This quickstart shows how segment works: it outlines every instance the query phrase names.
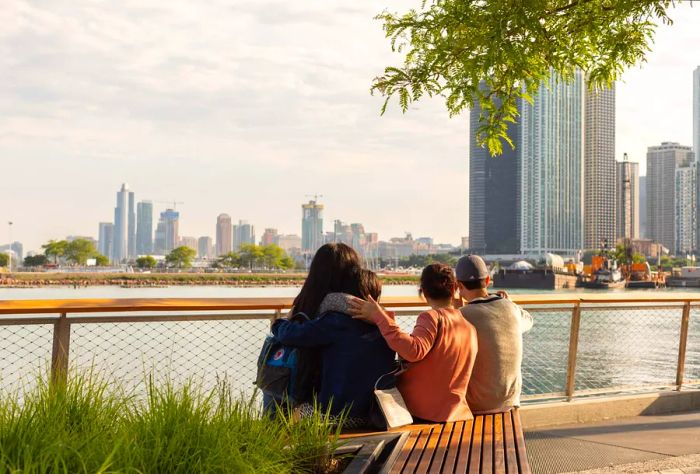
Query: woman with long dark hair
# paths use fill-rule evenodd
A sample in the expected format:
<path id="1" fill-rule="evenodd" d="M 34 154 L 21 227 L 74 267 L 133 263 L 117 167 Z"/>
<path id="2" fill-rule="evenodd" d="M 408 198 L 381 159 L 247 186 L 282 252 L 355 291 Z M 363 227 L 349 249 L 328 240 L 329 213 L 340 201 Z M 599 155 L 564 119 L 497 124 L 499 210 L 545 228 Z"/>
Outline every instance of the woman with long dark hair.
<path id="1" fill-rule="evenodd" d="M 374 383 L 382 375 L 392 370 L 395 356 L 384 340 L 376 327 L 354 320 L 346 311 L 347 305 L 331 301 L 340 293 L 362 298 L 379 298 L 380 286 L 375 274 L 361 269 L 357 253 L 346 244 L 326 244 L 319 249 L 311 264 L 308 277 L 293 305 L 293 314 L 304 312 L 311 320 L 301 323 L 280 319 L 273 324 L 272 333 L 283 344 L 308 349 L 309 359 L 299 363 L 308 364 L 317 364 L 319 374 L 314 387 L 313 394 L 321 409 L 336 417 L 345 410 L 347 416 L 345 427 L 359 427 L 367 422 Z M 311 400 L 302 400 L 302 415 L 309 412 Z M 324 312 L 319 312 L 323 304 Z"/>

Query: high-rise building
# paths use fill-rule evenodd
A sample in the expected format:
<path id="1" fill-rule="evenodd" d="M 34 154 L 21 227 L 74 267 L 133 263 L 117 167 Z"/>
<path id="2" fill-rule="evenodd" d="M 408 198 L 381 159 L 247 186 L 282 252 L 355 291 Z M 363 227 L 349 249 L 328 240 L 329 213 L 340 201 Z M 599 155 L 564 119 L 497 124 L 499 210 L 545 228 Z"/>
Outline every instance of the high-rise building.
<path id="1" fill-rule="evenodd" d="M 311 200 L 307 203 L 302 205 L 302 252 L 313 254 L 323 243 L 323 212 L 324 206 L 315 200 Z"/>
<path id="2" fill-rule="evenodd" d="M 698 66 L 693 73 L 693 146 L 696 158 L 695 161 L 700 163 L 700 66 Z"/>
<path id="3" fill-rule="evenodd" d="M 266 228 L 263 234 L 262 235 L 260 244 L 264 246 L 265 245 L 270 245 L 275 243 L 275 240 L 278 234 L 278 230 L 274 228 Z"/>
<path id="4" fill-rule="evenodd" d="M 232 235 L 232 224 L 231 217 L 227 214 L 221 214 L 217 217 L 216 232 L 216 255 L 219 256 L 227 254 L 232 251 L 232 244 L 233 240 Z"/>
<path id="5" fill-rule="evenodd" d="M 117 263 L 133 255 L 130 251 L 135 250 L 135 224 L 134 201 L 134 193 L 129 190 L 128 184 L 124 183 L 121 188 L 117 193 L 117 204 L 114 211 L 114 232 L 112 254 L 112 260 Z"/>
<path id="6" fill-rule="evenodd" d="M 647 191 L 646 176 L 639 176 L 639 235 L 642 240 L 648 238 L 647 223 Z"/>
<path id="7" fill-rule="evenodd" d="M 247 221 L 240 220 L 238 224 L 233 226 L 233 250 L 236 251 L 240 250 L 241 246 L 245 244 L 255 244 L 255 233 L 254 226 L 250 225 Z"/>
<path id="8" fill-rule="evenodd" d="M 13 261 L 13 267 L 16 265 L 20 265 L 24 257 L 23 250 L 23 245 L 20 241 L 16 241 L 0 246 L 0 253 L 4 253 L 11 252 L 10 255 Z"/>
<path id="9" fill-rule="evenodd" d="M 519 223 L 520 215 L 519 144 L 521 129 L 520 124 L 509 124 L 507 131 L 509 137 L 516 146 L 515 150 L 506 144 L 503 149 L 503 154 L 492 158 L 487 149 L 478 145 L 476 141 L 477 130 L 481 124 L 480 119 L 483 110 L 477 104 L 470 112 L 470 148 L 469 171 L 469 229 L 473 249 L 479 253 L 500 254 L 512 254 L 519 253 L 520 245 L 520 228 Z"/>
<path id="10" fill-rule="evenodd" d="M 615 175 L 616 181 L 616 227 L 615 240 L 619 239 L 639 239 L 639 163 L 628 161 L 628 156 L 625 152 L 623 162 L 616 162 L 616 171 Z M 611 244 L 614 240 L 610 240 Z"/>
<path id="11" fill-rule="evenodd" d="M 615 201 L 616 191 L 615 172 L 616 168 L 615 153 L 615 86 L 597 91 L 587 90 L 585 94 L 584 194 L 585 198 L 583 201 L 584 213 L 583 227 L 584 231 L 584 248 L 598 248 L 601 242 L 605 241 L 611 244 L 615 242 L 616 234 Z"/>
<path id="12" fill-rule="evenodd" d="M 153 251 L 153 204 L 149 201 L 142 201 L 137 204 L 137 215 L 136 238 L 136 255 L 150 255 Z"/>
<path id="13" fill-rule="evenodd" d="M 195 253 L 198 249 L 198 243 L 197 238 L 193 237 L 184 236 L 180 238 L 179 242 L 179 246 L 183 246 L 188 247 L 195 251 Z"/>
<path id="14" fill-rule="evenodd" d="M 109 258 L 113 253 L 113 247 L 114 227 L 113 223 L 109 222 L 99 222 L 98 245 L 98 252 L 103 255 Z"/>
<path id="15" fill-rule="evenodd" d="M 168 253 L 178 246 L 179 238 L 179 212 L 172 209 L 166 209 L 166 211 L 160 213 L 160 217 L 155 234 L 154 251 L 156 254 L 163 255 Z"/>
<path id="16" fill-rule="evenodd" d="M 204 259 L 211 259 L 213 256 L 213 247 L 212 238 L 207 236 L 203 236 L 198 239 L 198 247 L 197 249 L 198 253 L 198 257 Z"/>
<path id="17" fill-rule="evenodd" d="M 674 213 L 675 235 L 675 253 L 679 255 L 688 254 L 695 250 L 697 225 L 696 221 L 697 211 L 697 169 L 696 162 L 694 161 L 685 166 L 676 168 L 675 173 L 675 209 Z"/>
<path id="18" fill-rule="evenodd" d="M 664 142 L 659 146 L 648 147 L 647 156 L 646 190 L 647 194 L 647 224 L 648 238 L 659 242 L 673 254 L 676 254 L 676 229 L 675 220 L 676 198 L 676 172 L 678 168 L 688 167 L 695 159 L 694 153 L 691 147 L 672 142 Z"/>
<path id="19" fill-rule="evenodd" d="M 287 235 L 278 235 L 275 243 L 289 254 L 296 254 L 301 253 L 302 241 L 301 237 L 292 233 Z"/>
<path id="20" fill-rule="evenodd" d="M 566 83 L 553 74 L 546 84 L 542 83 L 533 98 L 533 104 L 523 103 L 521 115 L 521 133 L 519 143 L 521 196 L 520 205 L 521 253 L 540 254 L 547 252 L 572 255 L 582 248 L 584 223 L 583 218 L 584 129 L 585 85 L 582 73 L 577 71 L 571 83 Z M 470 234 L 473 248 L 475 235 L 470 228 Z M 611 201 L 610 208 L 615 207 Z"/>

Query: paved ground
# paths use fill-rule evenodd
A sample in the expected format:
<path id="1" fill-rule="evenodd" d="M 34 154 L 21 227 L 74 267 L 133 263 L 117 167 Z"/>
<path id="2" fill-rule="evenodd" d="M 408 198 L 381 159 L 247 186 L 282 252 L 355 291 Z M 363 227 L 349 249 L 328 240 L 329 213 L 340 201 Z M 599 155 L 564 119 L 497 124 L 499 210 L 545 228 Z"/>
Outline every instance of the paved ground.
<path id="1" fill-rule="evenodd" d="M 584 472 L 588 474 L 598 474 L 618 472 L 631 473 L 700 474 L 700 412 L 682 414 L 655 416 L 644 416 L 585 425 L 571 425 L 550 429 L 527 431 L 525 435 L 530 463 L 534 474 L 553 474 L 573 472 Z"/>

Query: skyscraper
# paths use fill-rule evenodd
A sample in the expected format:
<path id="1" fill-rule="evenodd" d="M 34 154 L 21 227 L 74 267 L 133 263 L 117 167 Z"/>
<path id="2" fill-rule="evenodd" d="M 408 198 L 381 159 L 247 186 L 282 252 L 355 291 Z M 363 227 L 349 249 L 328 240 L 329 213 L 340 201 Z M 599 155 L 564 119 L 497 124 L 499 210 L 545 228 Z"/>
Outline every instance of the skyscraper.
<path id="1" fill-rule="evenodd" d="M 648 238 L 657 241 L 670 250 L 672 254 L 676 254 L 676 227 L 675 223 L 676 189 L 676 169 L 690 166 L 695 158 L 691 147 L 681 145 L 674 142 L 664 142 L 659 146 L 648 147 L 647 156 L 646 190 L 647 196 L 647 226 Z"/>
<path id="2" fill-rule="evenodd" d="M 185 246 L 190 248 L 196 252 L 198 249 L 198 243 L 197 238 L 194 237 L 182 236 L 179 241 L 178 246 Z"/>
<path id="3" fill-rule="evenodd" d="M 227 214 L 221 214 L 217 217 L 216 232 L 216 255 L 219 256 L 232 252 L 232 224 L 231 217 Z"/>
<path id="4" fill-rule="evenodd" d="M 316 200 L 311 200 L 307 203 L 302 205 L 302 252 L 314 254 L 318 248 L 323 244 L 323 211 L 324 207 L 322 204 L 318 204 Z"/>
<path id="5" fill-rule="evenodd" d="M 197 249 L 199 258 L 203 258 L 208 259 L 212 258 L 213 245 L 211 237 L 203 236 L 198 239 L 198 247 Z"/>
<path id="6" fill-rule="evenodd" d="M 696 158 L 695 161 L 700 163 L 700 66 L 698 66 L 693 73 L 693 146 Z"/>
<path id="7" fill-rule="evenodd" d="M 599 247 L 601 241 L 606 241 L 613 245 L 616 237 L 615 202 L 615 172 L 616 168 L 615 153 L 615 86 L 611 88 L 595 91 L 587 90 L 585 94 L 585 135 L 584 170 L 584 198 L 583 202 L 584 212 L 584 247 L 590 249 Z"/>
<path id="8" fill-rule="evenodd" d="M 630 162 L 625 152 L 623 162 L 616 162 L 616 171 L 615 175 L 616 181 L 616 227 L 615 240 L 622 238 L 627 239 L 635 239 L 639 238 L 639 164 L 635 162 Z"/>
<path id="9" fill-rule="evenodd" d="M 166 254 L 176 248 L 179 242 L 179 212 L 172 209 L 167 209 L 165 212 L 161 212 L 159 221 L 156 230 L 155 237 L 154 250 L 156 254 Z"/>
<path id="10" fill-rule="evenodd" d="M 137 204 L 137 216 L 136 239 L 136 255 L 147 255 L 153 253 L 153 204 L 149 201 L 142 201 Z"/>
<path id="11" fill-rule="evenodd" d="M 112 254 L 112 261 L 118 263 L 132 255 L 130 251 L 134 245 L 135 229 L 134 198 L 134 193 L 129 190 L 128 184 L 124 183 L 121 188 L 117 193 L 117 203 L 114 213 L 114 232 Z"/>
<path id="12" fill-rule="evenodd" d="M 98 245 L 98 252 L 103 255 L 109 258 L 113 255 L 113 247 L 114 227 L 113 223 L 109 222 L 99 222 Z"/>
<path id="13" fill-rule="evenodd" d="M 254 226 L 250 225 L 247 221 L 240 220 L 238 224 L 233 226 L 233 250 L 236 251 L 240 250 L 241 246 L 245 244 L 255 244 L 255 233 Z"/>
<path id="14" fill-rule="evenodd" d="M 584 81 L 582 73 L 577 72 L 572 82 L 568 84 L 553 75 L 546 85 L 542 83 L 533 98 L 533 104 L 523 103 L 521 116 L 520 159 L 521 200 L 520 205 L 521 253 L 537 254 L 549 252 L 572 255 L 583 247 L 583 227 L 584 117 Z M 470 238 L 475 238 L 470 228 Z"/>
<path id="15" fill-rule="evenodd" d="M 675 209 L 674 213 L 675 235 L 675 254 L 682 255 L 695 251 L 697 223 L 696 225 L 697 203 L 697 171 L 696 162 L 692 161 L 686 166 L 676 168 L 675 173 Z"/>
<path id="16" fill-rule="evenodd" d="M 640 176 L 639 179 L 639 237 L 643 239 L 648 238 L 647 223 L 647 191 L 646 176 Z"/>
<path id="17" fill-rule="evenodd" d="M 519 225 L 520 213 L 519 146 L 521 128 L 520 124 L 508 124 L 507 134 L 515 145 L 515 149 L 505 144 L 502 155 L 492 158 L 486 148 L 477 145 L 476 136 L 480 123 L 481 108 L 477 104 L 470 112 L 470 151 L 469 174 L 469 227 L 472 247 L 475 251 L 492 254 L 512 254 L 519 253 L 520 245 L 520 229 Z"/>

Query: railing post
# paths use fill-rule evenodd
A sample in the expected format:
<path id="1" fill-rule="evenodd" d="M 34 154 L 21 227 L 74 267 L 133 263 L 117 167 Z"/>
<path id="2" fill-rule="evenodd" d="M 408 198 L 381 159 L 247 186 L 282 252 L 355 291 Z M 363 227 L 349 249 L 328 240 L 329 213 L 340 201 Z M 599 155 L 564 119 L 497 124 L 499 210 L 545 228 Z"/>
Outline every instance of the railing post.
<path id="1" fill-rule="evenodd" d="M 576 303 L 573 308 L 571 317 L 569 347 L 567 369 L 565 393 L 568 401 L 572 400 L 575 390 L 575 378 L 577 358 L 577 350 L 579 337 L 581 310 L 580 303 Z"/>
<path id="2" fill-rule="evenodd" d="M 681 323 L 679 347 L 677 367 L 676 378 L 676 390 L 681 390 L 684 379 L 684 369 L 686 357 L 687 343 L 689 328 L 690 306 L 690 301 L 684 303 Z"/>
<path id="3" fill-rule="evenodd" d="M 65 384 L 67 381 L 69 362 L 70 336 L 70 322 L 67 317 L 67 313 L 62 313 L 54 325 L 51 372 L 51 382 L 56 383 Z"/>

